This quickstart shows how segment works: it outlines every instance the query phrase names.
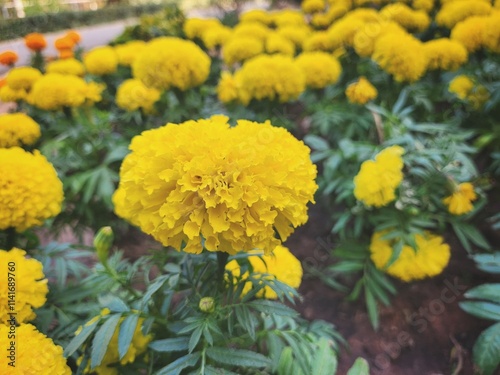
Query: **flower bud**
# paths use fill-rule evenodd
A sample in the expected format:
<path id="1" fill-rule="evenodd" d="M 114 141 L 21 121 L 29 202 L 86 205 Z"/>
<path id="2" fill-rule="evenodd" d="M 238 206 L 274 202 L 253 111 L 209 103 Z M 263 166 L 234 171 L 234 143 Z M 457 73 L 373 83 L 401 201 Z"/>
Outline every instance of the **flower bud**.
<path id="1" fill-rule="evenodd" d="M 199 308 L 202 312 L 211 313 L 215 310 L 215 302 L 213 298 L 211 297 L 204 297 L 200 300 L 199 304 Z"/>
<path id="2" fill-rule="evenodd" d="M 95 236 L 93 243 L 99 260 L 102 264 L 106 264 L 108 258 L 109 250 L 113 242 L 114 236 L 113 232 L 111 227 L 107 226 L 101 228 Z"/>

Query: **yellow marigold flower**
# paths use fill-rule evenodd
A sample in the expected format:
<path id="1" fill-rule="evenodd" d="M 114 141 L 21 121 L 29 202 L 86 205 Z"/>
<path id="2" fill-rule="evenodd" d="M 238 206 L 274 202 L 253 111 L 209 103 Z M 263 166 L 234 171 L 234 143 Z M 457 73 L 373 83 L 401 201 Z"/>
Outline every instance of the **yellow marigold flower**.
<path id="1" fill-rule="evenodd" d="M 332 50 L 342 47 L 349 46 L 353 46 L 354 35 L 367 23 L 362 18 L 346 16 L 336 22 L 327 30 L 327 34 L 330 40 Z"/>
<path id="2" fill-rule="evenodd" d="M 141 54 L 147 44 L 141 40 L 134 40 L 124 44 L 118 45 L 114 47 L 118 60 L 118 64 L 124 66 L 131 66 L 137 57 Z"/>
<path id="3" fill-rule="evenodd" d="M 250 99 L 262 100 L 266 99 L 271 100 L 278 99 L 281 103 L 297 99 L 305 89 L 306 82 L 305 75 L 300 67 L 294 61 L 291 57 L 277 54 L 275 55 L 261 55 L 253 58 L 245 62 L 238 75 L 244 95 L 239 97 L 245 105 Z"/>
<path id="4" fill-rule="evenodd" d="M 407 32 L 397 23 L 393 21 L 385 21 L 381 22 L 369 22 L 363 25 L 363 27 L 355 33 L 353 40 L 353 46 L 357 54 L 362 57 L 370 57 L 373 53 L 376 41 L 384 35 L 389 34 L 395 35 L 399 33 L 405 34 Z"/>
<path id="5" fill-rule="evenodd" d="M 410 31 L 419 32 L 423 32 L 429 27 L 431 20 L 428 14 L 424 11 L 419 11 L 411 9 L 410 7 L 404 4 L 400 3 L 395 3 L 386 6 L 381 10 L 380 15 L 383 19 L 395 21 L 406 29 Z"/>
<path id="6" fill-rule="evenodd" d="M 30 117 L 23 113 L 13 113 L 11 114 L 0 114 L 0 148 L 6 148 L 25 145 L 29 146 L 35 143 L 41 136 L 40 126 Z"/>
<path id="7" fill-rule="evenodd" d="M 464 45 L 470 54 L 482 48 L 484 43 L 484 37 L 487 17 L 475 16 L 467 19 L 456 24 L 452 30 L 450 38 Z"/>
<path id="8" fill-rule="evenodd" d="M 42 73 L 37 69 L 30 67 L 18 67 L 10 70 L 6 78 L 6 82 L 9 87 L 14 90 L 25 90 L 29 91 L 34 83 L 42 76 Z"/>
<path id="9" fill-rule="evenodd" d="M 184 23 L 183 28 L 184 32 L 188 39 L 201 38 L 204 32 L 213 27 L 218 27 L 222 26 L 221 22 L 217 19 L 211 18 L 206 19 L 194 18 L 188 18 Z"/>
<path id="10" fill-rule="evenodd" d="M 250 37 L 258 39 L 263 42 L 266 40 L 271 31 L 268 27 L 260 23 L 256 22 L 252 23 L 249 22 L 245 23 L 241 23 L 236 26 L 233 30 L 233 34 L 235 38 L 246 37 Z"/>
<path id="11" fill-rule="evenodd" d="M 113 197 L 116 213 L 137 226 L 163 244 L 190 253 L 200 253 L 203 249 L 202 242 L 207 251 L 220 251 L 234 254 L 240 251 L 259 249 L 269 253 L 292 233 L 295 227 L 307 222 L 307 203 L 312 201 L 317 187 L 314 181 L 317 172 L 310 160 L 310 149 L 283 128 L 275 127 L 268 122 L 261 124 L 240 119 L 235 127 L 230 127 L 226 116 L 215 116 L 210 119 L 186 122 L 181 124 L 168 124 L 163 127 L 146 131 L 133 139 L 130 148 L 132 152 L 126 156 L 120 171 L 120 184 Z M 275 233 L 279 234 L 280 239 L 275 238 Z"/>
<path id="12" fill-rule="evenodd" d="M 83 61 L 86 69 L 88 73 L 96 75 L 105 75 L 114 73 L 117 69 L 118 63 L 118 58 L 114 48 L 107 46 L 97 47 L 91 50 L 84 56 Z"/>
<path id="13" fill-rule="evenodd" d="M 91 370 L 90 363 L 84 371 L 85 374 L 95 373 L 102 375 L 120 375 L 119 367 L 116 367 L 117 364 L 126 365 L 135 361 L 137 356 L 139 356 L 146 351 L 149 343 L 152 339 L 152 334 L 144 335 L 142 332 L 142 326 L 145 318 L 139 318 L 133 336 L 129 349 L 121 359 L 120 358 L 118 348 L 118 342 L 120 325 L 125 318 L 121 318 L 120 321 L 111 338 L 106 352 L 100 365 Z M 109 314 L 109 310 L 101 312 L 100 316 L 104 316 Z M 77 361 L 81 364 L 81 358 Z M 92 319 L 96 320 L 99 316 Z"/>
<path id="14" fill-rule="evenodd" d="M 403 175 L 402 171 L 404 164 L 402 157 L 404 149 L 398 146 L 390 146 L 376 155 L 375 160 L 369 160 L 362 163 L 360 170 L 354 179 L 354 196 L 368 206 L 382 207 L 396 199 L 395 191 L 403 179 Z"/>
<path id="15" fill-rule="evenodd" d="M 326 5 L 324 0 L 303 0 L 301 6 L 302 11 L 306 14 L 311 14 L 320 12 L 324 10 Z"/>
<path id="16" fill-rule="evenodd" d="M 308 38 L 312 31 L 309 27 L 305 26 L 299 27 L 301 26 L 285 26 L 277 29 L 276 32 L 294 43 L 297 48 L 302 48 L 304 41 Z"/>
<path id="17" fill-rule="evenodd" d="M 454 78 L 450 83 L 448 88 L 449 92 L 453 93 L 459 98 L 463 100 L 467 98 L 472 91 L 475 85 L 472 79 L 467 76 L 463 75 L 459 75 Z"/>
<path id="18" fill-rule="evenodd" d="M 274 32 L 269 34 L 265 42 L 265 48 L 267 53 L 279 53 L 290 56 L 295 56 L 295 44 L 291 41 L 285 37 L 280 34 Z"/>
<path id="19" fill-rule="evenodd" d="M 335 49 L 331 38 L 327 31 L 318 31 L 309 35 L 303 44 L 303 51 L 319 51 L 330 52 Z"/>
<path id="20" fill-rule="evenodd" d="M 382 69 L 393 76 L 395 80 L 399 82 L 406 81 L 411 83 L 417 81 L 425 74 L 428 63 L 428 57 L 426 53 L 422 42 L 409 34 L 398 33 L 396 34 L 385 34 L 376 41 L 372 58 Z"/>
<path id="21" fill-rule="evenodd" d="M 3 85 L 5 86 L 0 87 L 0 100 L 3 102 L 15 102 L 21 100 L 26 100 L 26 99 L 28 95 L 25 89 L 15 90 L 13 89 L 7 85 Z"/>
<path id="22" fill-rule="evenodd" d="M 46 69 L 46 73 L 56 73 L 72 75 L 78 76 L 82 77 L 85 73 L 85 68 L 83 64 L 79 61 L 73 58 L 68 58 L 66 59 L 53 61 L 47 64 Z"/>
<path id="23" fill-rule="evenodd" d="M 285 246 L 277 246 L 272 253 L 265 255 L 252 255 L 247 258 L 253 270 L 254 277 L 259 277 L 259 274 L 270 274 L 263 277 L 268 280 L 277 280 L 297 290 L 302 282 L 303 270 L 300 262 Z M 226 266 L 226 270 L 230 271 L 234 277 L 241 277 L 243 281 L 248 279 L 249 276 L 248 272 L 242 275 L 239 264 L 236 260 L 231 260 Z M 271 287 L 267 286 L 258 291 L 256 298 L 275 299 L 279 297 Z M 246 295 L 252 288 L 252 282 L 247 282 L 242 292 L 242 296 Z M 250 253 L 260 253 L 254 251 Z"/>
<path id="24" fill-rule="evenodd" d="M 297 10 L 287 9 L 276 11 L 271 13 L 272 23 L 278 27 L 282 27 L 286 25 L 291 25 L 298 26 L 305 25 L 306 21 L 305 20 L 304 15 L 301 11 Z"/>
<path id="25" fill-rule="evenodd" d="M 482 30 L 482 37 L 484 45 L 486 48 L 495 53 L 500 53 L 500 12 L 496 12 L 491 14 L 491 16 L 487 17 L 486 22 Z"/>
<path id="26" fill-rule="evenodd" d="M 207 49 L 212 49 L 223 45 L 232 37 L 233 33 L 232 29 L 228 27 L 224 26 L 218 27 L 213 27 L 207 30 L 203 33 L 201 38 L 204 44 Z"/>
<path id="27" fill-rule="evenodd" d="M 1 299 L 4 303 L 0 305 L 0 325 L 4 324 L 8 324 L 12 317 L 15 317 L 17 323 L 24 323 L 35 319 L 36 315 L 33 311 L 33 308 L 39 308 L 45 304 L 48 291 L 48 281 L 45 277 L 42 264 L 38 260 L 31 258 L 26 258 L 26 251 L 16 248 L 6 251 L 0 249 L 0 265 L 6 272 L 0 273 L 0 281 L 2 286 L 0 289 L 0 295 Z M 9 304 L 8 285 L 15 285 L 15 303 Z M 15 263 L 15 270 L 11 273 L 15 275 L 15 280 L 9 280 L 7 271 L 11 263 Z"/>
<path id="28" fill-rule="evenodd" d="M 466 48 L 459 42 L 445 38 L 440 38 L 424 43 L 424 47 L 425 51 L 429 57 L 429 62 L 428 69 L 431 70 L 439 70 L 438 69 L 450 71 L 454 71 L 467 62 L 468 58 L 468 53 Z"/>
<path id="29" fill-rule="evenodd" d="M 36 150 L 32 154 L 18 147 L 14 147 L 6 149 L 0 149 L 0 165 L 2 165 L 2 172 L 0 176 L 0 184 L 2 188 L 0 192 L 0 231 L 12 227 L 19 231 L 23 231 L 34 226 L 41 225 L 43 221 L 60 213 L 63 196 L 62 184 L 54 168 L 40 152 Z"/>
<path id="30" fill-rule="evenodd" d="M 297 65 L 301 68 L 306 78 L 306 86 L 317 89 L 326 87 L 337 82 L 342 72 L 342 68 L 338 60 L 330 54 L 323 52 L 304 52 L 297 57 L 296 60 Z"/>
<path id="31" fill-rule="evenodd" d="M 31 50 L 37 52 L 42 50 L 46 47 L 47 43 L 45 38 L 43 34 L 37 33 L 30 33 L 24 37 L 24 41 L 26 46 Z"/>
<path id="32" fill-rule="evenodd" d="M 474 190 L 474 186 L 469 182 L 465 182 L 457 185 L 455 190 L 452 195 L 447 197 L 443 199 L 443 203 L 448 206 L 449 212 L 454 215 L 461 215 L 469 212 L 473 210 L 473 205 L 471 202 L 477 199 L 477 195 Z"/>
<path id="33" fill-rule="evenodd" d="M 246 12 L 240 15 L 240 21 L 241 23 L 252 22 L 257 22 L 261 23 L 265 25 L 268 25 L 272 23 L 272 18 L 271 14 L 263 10 L 259 9 L 255 9 Z"/>
<path id="34" fill-rule="evenodd" d="M 0 344 L 2 348 L 8 349 L 12 345 L 11 340 L 15 342 L 14 366 L 9 365 L 10 359 L 4 357 L 0 363 L 0 373 L 3 375 L 17 375 L 21 374 L 26 375 L 71 375 L 71 369 L 69 368 L 63 355 L 63 348 L 55 343 L 49 338 L 37 331 L 36 327 L 30 324 L 22 324 L 16 328 L 16 336 L 14 340 L 9 338 L 10 326 L 6 325 L 0 325 Z"/>
<path id="35" fill-rule="evenodd" d="M 417 10 L 422 10 L 428 13 L 429 13 L 434 9 L 435 1 L 436 0 L 413 0 L 412 3 L 412 7 Z"/>
<path id="36" fill-rule="evenodd" d="M 262 53 L 264 48 L 262 41 L 256 38 L 252 37 L 241 37 L 233 37 L 228 41 L 224 45 L 222 51 L 223 59 L 226 64 L 230 66 L 238 62 L 244 61 L 258 55 Z"/>
<path id="37" fill-rule="evenodd" d="M 490 3 L 485 1 L 471 0 L 461 0 L 459 1 L 454 1 L 444 4 L 437 14 L 435 19 L 437 24 L 452 29 L 457 23 L 466 19 L 472 16 L 479 16 L 491 14 L 492 8 Z"/>
<path id="38" fill-rule="evenodd" d="M 237 100 L 239 97 L 240 84 L 239 83 L 235 76 L 228 72 L 225 71 L 221 73 L 221 77 L 218 84 L 217 89 L 218 99 L 223 103 L 228 103 Z"/>
<path id="39" fill-rule="evenodd" d="M 359 104 L 363 105 L 371 100 L 375 99 L 378 95 L 378 91 L 366 78 L 362 76 L 356 82 L 352 83 L 346 88 L 345 93 L 349 101 L 354 104 Z"/>
<path id="40" fill-rule="evenodd" d="M 312 15 L 310 23 L 313 26 L 318 29 L 324 29 L 331 25 L 332 21 L 329 15 L 325 13 L 316 13 Z"/>
<path id="41" fill-rule="evenodd" d="M 17 52 L 8 50 L 0 53 L 0 64 L 3 65 L 10 66 L 15 64 L 16 61 L 17 63 L 18 57 Z"/>
<path id="42" fill-rule="evenodd" d="M 205 82 L 209 74 L 211 61 L 208 55 L 204 52 L 193 42 L 172 37 L 162 37 L 149 42 L 143 51 L 141 55 L 137 57 L 132 66 L 133 77 L 139 79 L 147 86 L 167 90 L 171 88 L 177 88 L 184 91 L 190 88 L 198 86 Z"/>
<path id="43" fill-rule="evenodd" d="M 159 99 L 161 95 L 160 91 L 156 89 L 147 87 L 143 82 L 137 79 L 127 79 L 118 87 L 116 95 L 116 102 L 119 107 L 128 111 L 134 111 L 140 109 L 144 110 L 144 112 L 149 113 L 153 110 L 155 104 Z"/>
<path id="44" fill-rule="evenodd" d="M 58 110 L 64 107 L 78 107 L 85 104 L 89 94 L 89 89 L 98 88 L 103 89 L 103 86 L 93 83 L 87 84 L 82 78 L 71 75 L 65 75 L 57 73 L 48 73 L 38 80 L 34 85 L 28 97 L 28 102 L 33 105 L 41 109 L 48 110 Z"/>
<path id="45" fill-rule="evenodd" d="M 372 237 L 370 246 L 371 258 L 376 267 L 394 277 L 406 282 L 432 277 L 440 274 L 448 264 L 451 254 L 449 245 L 445 243 L 443 237 L 427 232 L 421 235 L 417 233 L 414 238 L 417 248 L 415 249 L 407 245 L 404 246 L 397 260 L 388 267 L 386 267 L 392 256 L 393 252 L 394 240 L 387 240 L 382 237 L 388 232 L 376 232 Z"/>
<path id="46" fill-rule="evenodd" d="M 97 102 L 100 102 L 102 99 L 102 92 L 106 89 L 106 85 L 101 83 L 93 82 L 88 82 L 86 86 L 85 94 L 85 105 L 92 105 Z"/>
<path id="47" fill-rule="evenodd" d="M 344 16 L 349 12 L 350 6 L 343 3 L 338 3 L 340 4 L 334 4 L 330 6 L 326 13 L 328 16 L 331 22 L 332 22 Z"/>

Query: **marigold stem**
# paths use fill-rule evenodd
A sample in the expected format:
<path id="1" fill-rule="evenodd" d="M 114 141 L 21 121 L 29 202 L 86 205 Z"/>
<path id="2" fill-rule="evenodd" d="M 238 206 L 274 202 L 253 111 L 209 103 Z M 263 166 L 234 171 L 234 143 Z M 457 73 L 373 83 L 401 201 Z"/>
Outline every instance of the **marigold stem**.
<path id="1" fill-rule="evenodd" d="M 224 278 L 225 268 L 229 255 L 228 253 L 224 252 L 217 252 L 217 261 L 218 265 L 217 276 L 217 283 L 220 291 L 223 291 L 224 287 Z"/>

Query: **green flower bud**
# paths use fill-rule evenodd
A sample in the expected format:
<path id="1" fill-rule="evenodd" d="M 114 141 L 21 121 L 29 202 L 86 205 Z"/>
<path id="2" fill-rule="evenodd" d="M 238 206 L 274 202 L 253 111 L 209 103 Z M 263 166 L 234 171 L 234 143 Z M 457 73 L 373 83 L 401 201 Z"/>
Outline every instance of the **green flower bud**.
<path id="1" fill-rule="evenodd" d="M 202 312 L 211 313 L 215 310 L 215 302 L 213 298 L 211 297 L 204 297 L 200 300 L 199 304 L 199 308 Z"/>
<path id="2" fill-rule="evenodd" d="M 114 239 L 114 235 L 111 227 L 107 226 L 101 228 L 95 236 L 93 243 L 99 260 L 102 264 L 106 264 L 108 259 L 109 249 L 110 249 Z"/>

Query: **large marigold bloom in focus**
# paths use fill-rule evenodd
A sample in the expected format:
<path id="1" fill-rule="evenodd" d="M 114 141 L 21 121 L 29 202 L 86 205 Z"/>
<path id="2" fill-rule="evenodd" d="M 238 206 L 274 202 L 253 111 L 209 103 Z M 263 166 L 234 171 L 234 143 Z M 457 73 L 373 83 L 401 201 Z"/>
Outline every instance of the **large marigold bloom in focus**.
<path id="1" fill-rule="evenodd" d="M 307 203 L 311 201 L 318 186 L 314 182 L 316 167 L 309 161 L 310 149 L 283 128 L 274 127 L 268 122 L 262 124 L 241 120 L 232 129 L 228 124 L 228 117 L 215 116 L 210 119 L 167 125 L 157 129 L 146 131 L 133 139 L 130 148 L 132 152 L 125 158 L 120 171 L 120 185 L 113 198 L 116 213 L 136 225 L 166 246 L 192 253 L 199 253 L 204 249 L 231 253 L 259 249 L 269 253 L 292 233 L 295 227 L 307 222 Z M 281 239 L 274 238 L 276 231 Z"/>
<path id="2" fill-rule="evenodd" d="M 36 52 L 42 50 L 46 48 L 47 44 L 46 40 L 43 34 L 37 33 L 30 33 L 24 37 L 24 41 L 26 46 L 31 50 Z"/>
<path id="3" fill-rule="evenodd" d="M 29 146 L 35 143 L 40 138 L 41 134 L 40 126 L 30 117 L 23 113 L 14 113 L 10 114 L 0 114 L 0 148 L 7 148 L 17 146 L 22 146 L 24 145 Z"/>
<path id="4" fill-rule="evenodd" d="M 301 68 L 305 75 L 307 87 L 315 88 L 323 88 L 329 85 L 336 83 L 338 80 L 342 71 L 342 67 L 337 59 L 328 53 L 318 51 L 316 52 L 305 52 L 299 55 L 296 59 L 296 64 Z"/>
<path id="5" fill-rule="evenodd" d="M 26 253 L 24 250 L 14 248 L 9 251 L 0 250 L 0 265 L 6 272 L 0 273 L 0 298 L 4 303 L 0 304 L 0 324 L 7 324 L 11 317 L 8 313 L 16 313 L 15 318 L 18 323 L 24 323 L 33 320 L 36 316 L 32 308 L 38 308 L 44 305 L 48 291 L 48 281 L 45 277 L 42 264 L 37 260 L 33 258 L 29 259 L 25 257 Z M 15 303 L 11 305 L 7 303 L 8 299 L 8 266 L 11 262 L 15 263 Z"/>
<path id="6" fill-rule="evenodd" d="M 392 146 L 383 150 L 375 156 L 375 160 L 369 160 L 362 163 L 360 170 L 354 179 L 354 194 L 356 198 L 369 206 L 381 207 L 386 205 L 396 199 L 395 190 L 400 184 L 403 178 L 402 170 L 404 166 L 402 156 L 405 150 L 399 146 Z"/>
<path id="7" fill-rule="evenodd" d="M 32 154 L 17 147 L 6 149 L 0 149 L 0 163 L 1 167 L 0 180 L 0 231 L 12 227 L 20 231 L 43 223 L 43 221 L 56 215 L 60 212 L 63 195 L 62 185 L 53 166 L 48 162 L 46 158 L 37 151 Z"/>
<path id="8" fill-rule="evenodd" d="M 455 190 L 451 196 L 446 197 L 443 201 L 444 204 L 447 205 L 449 212 L 454 215 L 461 215 L 472 211 L 474 207 L 472 201 L 477 200 L 477 195 L 474 190 L 474 186 L 468 182 L 457 185 Z"/>
<path id="9" fill-rule="evenodd" d="M 135 60 L 132 66 L 134 78 L 142 80 L 147 86 L 167 90 L 171 88 L 176 88 L 183 90 L 198 86 L 205 82 L 209 74 L 211 60 L 207 54 L 193 42 L 171 37 L 162 37 L 149 42 L 140 55 Z"/>
<path id="10" fill-rule="evenodd" d="M 449 245 L 445 243 L 442 237 L 428 232 L 421 234 L 416 234 L 414 238 L 417 247 L 416 249 L 404 244 L 402 251 L 396 261 L 387 267 L 393 253 L 394 240 L 387 240 L 382 237 L 388 232 L 376 232 L 372 237 L 370 246 L 371 258 L 377 268 L 389 274 L 406 282 L 432 277 L 440 274 L 448 264 L 451 255 Z"/>
<path id="11" fill-rule="evenodd" d="M 297 290 L 302 282 L 303 271 L 301 263 L 285 246 L 277 246 L 273 252 L 267 255 L 249 255 L 248 260 L 252 267 L 254 276 L 259 276 L 257 274 L 270 274 L 264 278 L 272 280 L 275 279 Z M 248 279 L 248 273 L 241 275 L 240 266 L 236 260 L 232 260 L 226 266 L 226 270 L 230 271 L 234 277 L 240 277 L 244 280 Z M 277 299 L 279 295 L 270 287 L 265 285 L 256 295 L 257 298 Z M 243 290 L 242 297 L 252 289 L 252 282 L 247 282 Z"/>

